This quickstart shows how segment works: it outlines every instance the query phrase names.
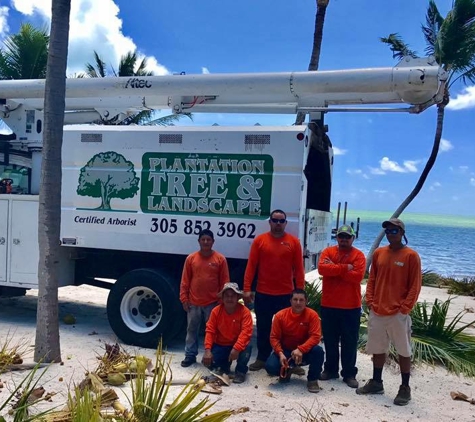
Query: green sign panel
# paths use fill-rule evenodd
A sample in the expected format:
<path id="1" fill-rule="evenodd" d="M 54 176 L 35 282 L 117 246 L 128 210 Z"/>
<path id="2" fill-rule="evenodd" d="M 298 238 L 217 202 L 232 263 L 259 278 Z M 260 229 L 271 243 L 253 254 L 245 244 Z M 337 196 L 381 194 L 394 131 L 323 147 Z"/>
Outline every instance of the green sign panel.
<path id="1" fill-rule="evenodd" d="M 273 166 L 273 159 L 270 155 L 247 154 L 221 154 L 157 153 L 144 153 L 142 160 L 142 169 L 140 197 L 142 211 L 148 213 L 169 213 L 248 216 L 265 218 L 269 215 L 272 188 Z"/>

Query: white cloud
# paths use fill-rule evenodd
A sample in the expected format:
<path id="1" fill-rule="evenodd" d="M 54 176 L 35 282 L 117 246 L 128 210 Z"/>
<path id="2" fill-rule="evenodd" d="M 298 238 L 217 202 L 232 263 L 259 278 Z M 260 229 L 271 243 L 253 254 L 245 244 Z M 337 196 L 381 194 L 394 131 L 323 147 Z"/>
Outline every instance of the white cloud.
<path id="1" fill-rule="evenodd" d="M 442 138 L 440 142 L 439 151 L 442 152 L 446 152 L 451 150 L 454 148 L 451 142 L 447 140 Z"/>
<path id="2" fill-rule="evenodd" d="M 335 156 L 340 155 L 345 155 L 347 152 L 347 150 L 343 149 L 333 146 L 333 152 Z"/>
<path id="3" fill-rule="evenodd" d="M 442 186 L 440 182 L 434 182 L 429 188 L 430 191 L 435 191 L 436 189 L 437 188 Z"/>
<path id="4" fill-rule="evenodd" d="M 416 165 L 419 161 L 410 160 L 406 160 L 405 162 L 404 160 L 404 167 L 410 172 L 417 172 L 417 168 Z"/>
<path id="5" fill-rule="evenodd" d="M 68 75 L 83 72 L 85 63 L 93 63 L 93 51 L 96 50 L 107 65 L 116 68 L 122 56 L 128 52 L 136 50 L 141 61 L 144 55 L 137 47 L 132 38 L 122 34 L 122 20 L 119 16 L 119 7 L 111 0 L 94 1 L 90 0 L 76 0 L 71 2 L 70 33 L 68 60 Z M 11 5 L 21 13 L 27 15 L 39 15 L 49 23 L 51 18 L 51 0 L 13 0 Z M 153 71 L 157 76 L 170 73 L 167 68 L 160 64 L 154 56 L 146 56 L 148 65 L 147 69 Z"/>
<path id="6" fill-rule="evenodd" d="M 361 175 L 363 173 L 361 169 L 347 169 L 346 172 L 351 175 Z"/>
<path id="7" fill-rule="evenodd" d="M 206 67 L 202 67 L 202 74 L 210 74 L 210 72 L 208 68 Z"/>
<path id="8" fill-rule="evenodd" d="M 465 89 L 453 99 L 452 98 L 447 106 L 448 109 L 456 110 L 460 110 L 475 107 L 475 86 L 465 87 Z"/>
<path id="9" fill-rule="evenodd" d="M 471 178 L 470 181 L 470 185 L 475 186 L 475 178 Z"/>
<path id="10" fill-rule="evenodd" d="M 370 171 L 371 174 L 378 175 L 385 175 L 386 173 L 386 172 L 379 168 L 371 167 L 369 167 Z"/>
<path id="11" fill-rule="evenodd" d="M 0 38 L 2 38 L 8 33 L 9 29 L 9 27 L 7 21 L 9 11 L 8 7 L 4 6 L 0 6 Z"/>
<path id="12" fill-rule="evenodd" d="M 404 161 L 402 166 L 398 164 L 398 162 L 390 160 L 388 157 L 383 157 L 380 161 L 380 166 L 381 170 L 386 171 L 397 172 L 402 173 L 413 172 L 417 172 L 417 168 L 416 165 L 419 161 L 414 161 L 408 160 Z"/>
<path id="13" fill-rule="evenodd" d="M 387 190 L 379 190 L 378 189 L 374 190 L 375 193 L 382 194 L 386 194 L 387 192 Z"/>

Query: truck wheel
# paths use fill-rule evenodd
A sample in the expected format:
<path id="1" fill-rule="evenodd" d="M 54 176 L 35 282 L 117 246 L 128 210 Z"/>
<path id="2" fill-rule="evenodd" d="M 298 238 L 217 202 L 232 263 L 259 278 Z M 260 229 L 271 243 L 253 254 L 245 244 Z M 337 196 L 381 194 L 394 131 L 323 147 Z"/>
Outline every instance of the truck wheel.
<path id="1" fill-rule="evenodd" d="M 109 322 L 115 334 L 125 343 L 142 347 L 156 348 L 161 337 L 164 342 L 170 339 L 174 334 L 176 323 L 181 323 L 183 318 L 176 318 L 177 315 L 182 315 L 183 311 L 178 299 L 178 294 L 167 279 L 159 271 L 152 269 L 139 269 L 128 272 L 118 279 L 109 292 L 107 304 L 107 311 Z"/>

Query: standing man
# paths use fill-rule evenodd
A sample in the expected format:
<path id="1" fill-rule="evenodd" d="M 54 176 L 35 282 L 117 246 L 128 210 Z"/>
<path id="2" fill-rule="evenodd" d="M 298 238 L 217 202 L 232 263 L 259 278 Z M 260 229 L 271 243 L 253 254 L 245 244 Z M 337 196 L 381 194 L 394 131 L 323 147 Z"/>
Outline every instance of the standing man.
<path id="1" fill-rule="evenodd" d="M 207 321 L 212 310 L 216 306 L 218 298 L 218 294 L 222 289 L 225 283 L 229 282 L 229 272 L 227 262 L 224 256 L 212 249 L 214 242 L 214 235 L 211 230 L 205 229 L 200 232 L 198 238 L 200 250 L 191 254 L 186 258 L 183 270 L 180 288 L 180 299 L 184 309 L 187 313 L 187 331 L 185 343 L 185 357 L 181 364 L 182 367 L 187 367 L 196 362 L 196 357 L 198 353 L 198 335 L 201 322 L 203 318 Z"/>
<path id="2" fill-rule="evenodd" d="M 337 245 L 326 248 L 322 253 L 318 265 L 318 272 L 323 277 L 321 307 L 322 331 L 324 342 L 326 359 L 320 380 L 339 379 L 340 343 L 341 345 L 341 375 L 345 383 L 352 388 L 358 388 L 356 363 L 361 311 L 361 284 L 365 271 L 366 261 L 363 253 L 352 246 L 355 238 L 355 233 L 352 227 L 348 225 L 343 225 L 337 231 Z"/>
<path id="3" fill-rule="evenodd" d="M 291 367 L 310 364 L 307 379 L 307 388 L 309 392 L 318 393 L 320 389 L 318 383 L 318 379 L 320 375 L 324 358 L 324 351 L 319 345 L 321 338 L 321 328 L 320 319 L 317 312 L 307 307 L 307 296 L 305 290 L 295 289 L 291 295 L 291 306 L 276 313 L 273 320 L 270 340 L 273 350 L 265 365 L 266 371 L 271 375 L 280 375 L 279 382 L 288 382 L 293 372 Z"/>
<path id="4" fill-rule="evenodd" d="M 398 352 L 402 383 L 393 403 L 397 405 L 407 405 L 411 398 L 411 390 L 409 384 L 411 361 L 411 318 L 409 314 L 416 303 L 421 289 L 422 279 L 420 256 L 407 246 L 407 239 L 405 235 L 405 225 L 400 219 L 392 218 L 382 223 L 389 242 L 388 246 L 378 248 L 374 253 L 372 264 L 366 290 L 366 301 L 369 309 L 367 353 L 373 354 L 373 376 L 366 385 L 356 390 L 357 394 L 384 394 L 382 372 L 391 341 Z M 401 243 L 404 237 L 405 244 Z"/>
<path id="5" fill-rule="evenodd" d="M 269 221 L 270 231 L 256 237 L 252 243 L 244 278 L 244 299 L 246 303 L 252 303 L 251 288 L 254 278 L 257 272 L 257 282 L 255 298 L 255 308 L 257 331 L 257 343 L 258 353 L 256 361 L 249 366 L 250 371 L 256 371 L 265 367 L 265 363 L 272 349 L 269 340 L 273 315 L 288 306 L 294 288 L 303 289 L 305 284 L 302 249 L 299 241 L 296 237 L 284 232 L 287 224 L 285 211 L 278 209 L 271 212 Z"/>
<path id="6" fill-rule="evenodd" d="M 208 367 L 213 366 L 220 369 L 225 373 L 229 373 L 232 362 L 237 360 L 235 374 L 233 382 L 238 384 L 244 382 L 248 368 L 248 364 L 252 351 L 252 347 L 250 343 L 253 330 L 253 322 L 250 310 L 237 301 L 242 297 L 242 293 L 236 283 L 226 283 L 218 296 L 222 300 L 222 304 L 215 307 L 212 311 L 206 326 L 205 347 L 205 352 L 202 360 L 204 365 Z"/>

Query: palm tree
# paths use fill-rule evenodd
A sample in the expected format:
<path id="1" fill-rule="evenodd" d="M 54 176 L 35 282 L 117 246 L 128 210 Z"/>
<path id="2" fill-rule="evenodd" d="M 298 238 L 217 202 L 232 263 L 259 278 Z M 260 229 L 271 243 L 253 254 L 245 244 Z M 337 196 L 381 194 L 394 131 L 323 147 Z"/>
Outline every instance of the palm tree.
<path id="1" fill-rule="evenodd" d="M 426 15 L 426 22 L 422 27 L 422 31 L 425 38 L 426 46 L 425 53 L 433 56 L 438 64 L 447 74 L 447 79 L 444 88 L 443 101 L 437 105 L 436 129 L 431 154 L 414 188 L 393 214 L 391 218 L 399 216 L 418 194 L 424 185 L 425 181 L 435 162 L 438 154 L 443 129 L 445 110 L 450 98 L 450 88 L 457 82 L 467 83 L 469 81 L 475 84 L 475 0 L 453 0 L 452 8 L 447 14 L 445 18 L 440 14 L 434 0 L 430 0 Z M 411 49 L 398 34 L 391 34 L 386 38 L 381 38 L 381 41 L 389 45 L 394 57 L 400 59 L 405 56 L 418 57 L 417 53 Z M 374 251 L 379 245 L 384 235 L 384 231 L 382 230 L 374 242 L 367 257 L 367 270 L 371 263 Z"/>
<path id="2" fill-rule="evenodd" d="M 325 20 L 326 10 L 330 0 L 316 0 L 317 5 L 317 9 L 315 21 L 315 26 L 313 42 L 313 46 L 311 56 L 308 68 L 309 71 L 314 71 L 318 70 L 321 50 L 321 46 L 323 38 L 323 29 Z M 296 118 L 295 125 L 300 125 L 304 122 L 306 114 L 303 112 L 298 112 Z"/>
<path id="3" fill-rule="evenodd" d="M 151 124 L 154 125 L 166 126 L 171 125 L 178 121 L 185 115 L 192 120 L 192 115 L 189 113 L 177 114 L 166 116 L 153 120 L 153 110 L 144 110 L 117 122 L 117 117 L 110 120 L 102 120 L 102 124 L 109 125 Z M 147 70 L 147 61 L 145 57 L 138 63 L 139 59 L 136 52 L 128 52 L 128 53 L 121 57 L 117 71 L 111 66 L 111 74 L 116 77 L 143 76 L 153 76 L 153 72 Z M 86 73 L 77 77 L 88 77 L 95 78 L 108 76 L 107 67 L 103 60 L 95 50 L 94 52 L 94 64 L 88 63 L 85 65 L 86 69 Z"/>
<path id="4" fill-rule="evenodd" d="M 0 79 L 44 79 L 46 75 L 46 67 L 48 52 L 49 37 L 46 29 L 38 29 L 27 23 L 21 25 L 19 33 L 9 36 L 4 42 L 4 48 L 0 49 Z"/>
<path id="5" fill-rule="evenodd" d="M 61 154 L 65 105 L 66 74 L 69 32 L 70 0 L 53 0 L 50 41 L 47 64 L 45 89 L 43 156 L 41 171 L 38 240 L 40 245 L 38 273 L 39 283 L 37 314 L 37 325 L 34 357 L 35 361 L 54 362 L 61 362 L 58 314 L 58 282 L 59 274 L 61 194 Z"/>

